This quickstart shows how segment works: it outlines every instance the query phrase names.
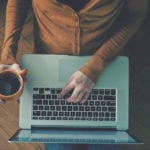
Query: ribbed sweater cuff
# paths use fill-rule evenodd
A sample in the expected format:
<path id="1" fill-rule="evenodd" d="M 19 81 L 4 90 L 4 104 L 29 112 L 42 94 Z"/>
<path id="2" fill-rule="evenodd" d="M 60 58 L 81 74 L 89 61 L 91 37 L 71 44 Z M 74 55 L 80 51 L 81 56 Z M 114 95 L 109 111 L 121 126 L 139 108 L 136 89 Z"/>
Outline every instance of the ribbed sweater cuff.
<path id="1" fill-rule="evenodd" d="M 85 65 L 80 68 L 79 67 L 79 71 L 81 71 L 83 73 L 90 79 L 95 83 L 96 83 L 96 82 L 104 68 L 105 68 L 106 64 L 99 56 L 95 55 L 91 57 Z"/>

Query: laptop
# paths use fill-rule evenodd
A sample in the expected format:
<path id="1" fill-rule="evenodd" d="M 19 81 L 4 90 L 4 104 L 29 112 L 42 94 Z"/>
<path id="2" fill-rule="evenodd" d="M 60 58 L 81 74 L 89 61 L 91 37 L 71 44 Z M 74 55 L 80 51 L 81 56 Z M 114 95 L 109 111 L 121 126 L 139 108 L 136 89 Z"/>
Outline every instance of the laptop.
<path id="1" fill-rule="evenodd" d="M 9 140 L 9 142 L 42 143 L 62 143 L 69 144 L 67 143 L 86 144 L 141 144 L 141 142 L 135 138 L 134 138 L 128 133 L 129 119 L 129 104 L 128 100 L 129 84 L 129 63 L 127 57 L 123 56 L 118 56 L 105 68 L 92 90 L 89 96 L 88 101 L 82 104 L 80 102 L 76 103 L 70 103 L 65 100 L 70 93 L 63 98 L 59 94 L 61 90 L 64 86 L 71 75 L 82 66 L 90 59 L 90 56 L 81 56 L 83 57 L 63 55 L 29 54 L 25 54 L 22 58 L 21 63 L 22 67 L 28 69 L 29 71 L 25 85 L 23 94 L 20 99 L 19 125 L 19 129 Z"/>

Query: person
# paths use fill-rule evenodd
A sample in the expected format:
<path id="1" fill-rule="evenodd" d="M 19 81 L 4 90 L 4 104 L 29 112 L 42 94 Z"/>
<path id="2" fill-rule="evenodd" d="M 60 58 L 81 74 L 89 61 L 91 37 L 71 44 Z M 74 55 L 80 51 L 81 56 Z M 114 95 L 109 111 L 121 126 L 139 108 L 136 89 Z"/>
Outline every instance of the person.
<path id="1" fill-rule="evenodd" d="M 138 0 L 103 0 L 99 1 L 91 0 L 47 0 L 43 1 L 29 0 L 8 0 L 6 14 L 5 37 L 2 50 L 0 70 L 9 69 L 13 69 L 19 72 L 22 68 L 16 60 L 16 56 L 20 34 L 22 30 L 29 7 L 32 6 L 34 14 L 34 52 L 39 54 L 43 53 L 52 54 L 75 55 L 80 56 L 87 55 L 91 55 L 91 58 L 72 75 L 62 90 L 61 95 L 63 96 L 73 89 L 72 95 L 66 100 L 70 102 L 85 102 L 88 98 L 90 92 L 104 68 L 123 50 L 128 42 L 140 26 L 146 15 L 148 8 L 148 0 L 136 1 Z M 61 145 L 62 146 L 51 145 L 51 149 L 54 146 L 56 149 L 63 148 L 67 149 L 67 146 Z M 68 145 L 68 149 L 73 149 L 73 145 Z"/>

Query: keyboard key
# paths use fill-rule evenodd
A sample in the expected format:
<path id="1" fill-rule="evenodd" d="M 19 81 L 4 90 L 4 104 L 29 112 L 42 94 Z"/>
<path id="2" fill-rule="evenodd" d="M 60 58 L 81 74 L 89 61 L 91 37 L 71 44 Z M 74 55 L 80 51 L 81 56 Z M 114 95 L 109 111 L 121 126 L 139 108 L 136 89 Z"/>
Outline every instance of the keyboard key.
<path id="1" fill-rule="evenodd" d="M 93 118 L 93 121 L 97 121 L 99 119 L 97 118 Z"/>
<path id="2" fill-rule="evenodd" d="M 44 88 L 39 88 L 39 94 L 44 94 Z"/>
<path id="3" fill-rule="evenodd" d="M 91 100 L 92 99 L 91 95 L 89 95 L 88 100 Z"/>
<path id="4" fill-rule="evenodd" d="M 49 100 L 49 105 L 54 105 L 54 101 L 53 100 Z"/>
<path id="5" fill-rule="evenodd" d="M 104 121 L 110 121 L 110 118 L 104 118 Z"/>
<path id="6" fill-rule="evenodd" d="M 45 95 L 41 94 L 34 94 L 33 97 L 33 99 L 45 99 Z"/>
<path id="7" fill-rule="evenodd" d="M 52 116 L 52 112 L 50 111 L 48 111 L 47 114 L 47 116 Z"/>
<path id="8" fill-rule="evenodd" d="M 103 96 L 101 95 L 99 95 L 98 98 L 98 100 L 103 100 Z"/>
<path id="9" fill-rule="evenodd" d="M 67 110 L 67 106 L 62 106 L 62 110 L 65 111 Z"/>
<path id="10" fill-rule="evenodd" d="M 99 93 L 102 95 L 104 95 L 104 89 L 100 89 Z"/>
<path id="11" fill-rule="evenodd" d="M 65 112 L 65 116 L 69 116 L 69 112 Z"/>
<path id="12" fill-rule="evenodd" d="M 45 91 L 50 91 L 50 88 L 45 88 Z"/>
<path id="13" fill-rule="evenodd" d="M 38 120 L 38 117 L 32 117 L 33 120 Z"/>
<path id="14" fill-rule="evenodd" d="M 107 111 L 107 107 L 102 107 L 102 111 Z"/>
<path id="15" fill-rule="evenodd" d="M 68 118 L 66 117 L 61 118 L 64 120 L 68 120 Z"/>
<path id="16" fill-rule="evenodd" d="M 92 112 L 88 112 L 88 117 L 92 117 Z"/>
<path id="17" fill-rule="evenodd" d="M 103 118 L 99 118 L 99 121 L 103 121 L 104 119 Z"/>
<path id="18" fill-rule="evenodd" d="M 99 106 L 100 105 L 100 101 L 95 101 L 95 106 Z"/>
<path id="19" fill-rule="evenodd" d="M 62 117 L 57 117 L 57 120 L 62 120 Z"/>
<path id="20" fill-rule="evenodd" d="M 87 116 L 87 112 L 82 112 L 82 117 L 86 117 Z"/>
<path id="21" fill-rule="evenodd" d="M 117 98 L 114 96 L 104 96 L 104 100 L 115 100 Z"/>
<path id="22" fill-rule="evenodd" d="M 98 90 L 97 89 L 93 89 L 92 91 L 92 95 L 93 94 L 97 95 L 98 94 Z"/>
<path id="23" fill-rule="evenodd" d="M 42 100 L 36 100 L 35 103 L 39 105 L 43 104 L 42 103 Z"/>
<path id="24" fill-rule="evenodd" d="M 63 99 L 61 102 L 61 105 L 65 105 L 65 101 Z"/>
<path id="25" fill-rule="evenodd" d="M 73 109 L 74 111 L 78 111 L 78 106 L 74 106 Z"/>
<path id="26" fill-rule="evenodd" d="M 69 120 L 73 120 L 73 117 L 69 117 Z"/>
<path id="27" fill-rule="evenodd" d="M 87 101 L 82 105 L 87 106 L 88 106 L 88 101 Z M 81 103 L 80 102 L 80 104 L 81 104 Z"/>
<path id="28" fill-rule="evenodd" d="M 48 100 L 43 100 L 43 105 L 48 105 Z"/>
<path id="29" fill-rule="evenodd" d="M 33 106 L 33 110 L 38 110 L 38 106 Z"/>
<path id="30" fill-rule="evenodd" d="M 40 111 L 33 111 L 33 116 L 40 116 Z"/>
<path id="31" fill-rule="evenodd" d="M 115 89 L 111 89 L 111 95 L 116 95 L 116 90 Z"/>
<path id="32" fill-rule="evenodd" d="M 108 89 L 105 90 L 105 95 L 110 95 L 111 93 L 112 92 Z"/>
<path id="33" fill-rule="evenodd" d="M 64 112 L 59 112 L 59 116 L 63 116 L 64 114 Z"/>
<path id="34" fill-rule="evenodd" d="M 84 107 L 82 105 L 80 108 L 79 106 L 79 111 L 84 111 Z"/>
<path id="35" fill-rule="evenodd" d="M 39 117 L 39 120 L 44 120 L 44 117 Z"/>
<path id="36" fill-rule="evenodd" d="M 101 101 L 101 106 L 105 106 L 105 101 Z"/>
<path id="37" fill-rule="evenodd" d="M 45 120 L 50 120 L 50 117 L 45 117 Z"/>
<path id="38" fill-rule="evenodd" d="M 55 110 L 55 106 L 50 106 L 50 110 Z"/>
<path id="39" fill-rule="evenodd" d="M 56 110 L 59 111 L 61 110 L 61 106 L 56 106 Z"/>
<path id="40" fill-rule="evenodd" d="M 111 117 L 115 117 L 117 115 L 115 113 L 111 113 Z"/>
<path id="41" fill-rule="evenodd" d="M 39 106 L 39 110 L 43 110 L 43 106 Z"/>
<path id="42" fill-rule="evenodd" d="M 104 112 L 99 112 L 99 117 L 104 117 Z"/>
<path id="43" fill-rule="evenodd" d="M 70 114 L 71 116 L 75 116 L 75 112 L 71 112 Z"/>
<path id="44" fill-rule="evenodd" d="M 52 95 L 52 99 L 56 100 L 57 99 L 57 95 Z"/>
<path id="45" fill-rule="evenodd" d="M 97 107 L 96 110 L 97 111 L 101 111 L 101 107 Z"/>
<path id="46" fill-rule="evenodd" d="M 98 117 L 98 112 L 94 112 L 93 115 L 94 117 Z"/>
<path id="47" fill-rule="evenodd" d="M 60 101 L 59 100 L 55 100 L 55 105 L 59 105 Z"/>
<path id="48" fill-rule="evenodd" d="M 42 111 L 42 116 L 46 116 L 46 111 Z"/>
<path id="49" fill-rule="evenodd" d="M 95 111 L 97 109 L 95 107 L 91 107 L 91 111 Z"/>
<path id="50" fill-rule="evenodd" d="M 72 106 L 68 106 L 68 111 L 72 111 L 73 110 Z"/>
<path id="51" fill-rule="evenodd" d="M 85 107 L 85 111 L 90 111 L 90 107 Z"/>
<path id="52" fill-rule="evenodd" d="M 56 111 L 54 111 L 53 114 L 53 116 L 58 116 L 58 112 Z"/>
<path id="53" fill-rule="evenodd" d="M 114 101 L 108 101 L 107 104 L 107 106 L 115 106 L 116 104 L 116 102 Z"/>
<path id="54" fill-rule="evenodd" d="M 81 116 L 81 112 L 76 112 L 76 116 Z"/>
<path id="55" fill-rule="evenodd" d="M 110 113 L 108 112 L 106 112 L 105 115 L 105 117 L 110 117 Z"/>
<path id="56" fill-rule="evenodd" d="M 51 94 L 55 94 L 56 92 L 55 88 L 51 88 Z"/>
<path id="57" fill-rule="evenodd" d="M 49 106 L 45 106 L 45 110 L 49 110 Z"/>
<path id="58" fill-rule="evenodd" d="M 46 97 L 46 99 L 51 99 L 51 95 L 49 94 L 47 94 Z"/>
<path id="59" fill-rule="evenodd" d="M 116 110 L 116 108 L 114 107 L 108 107 L 108 111 L 115 112 Z"/>
<path id="60" fill-rule="evenodd" d="M 94 101 L 89 101 L 89 105 L 92 106 L 94 105 Z"/>
<path id="61" fill-rule="evenodd" d="M 38 88 L 33 88 L 33 91 L 38 91 Z"/>
<path id="62" fill-rule="evenodd" d="M 117 120 L 114 118 L 109 119 L 112 121 L 113 121 Z"/>
<path id="63" fill-rule="evenodd" d="M 89 117 L 88 116 L 87 121 L 91 121 L 93 119 Z"/>
<path id="64" fill-rule="evenodd" d="M 56 117 L 52 117 L 49 119 L 53 120 L 56 120 Z"/>
<path id="65" fill-rule="evenodd" d="M 57 94 L 60 94 L 62 90 L 61 88 L 57 88 L 56 91 Z"/>

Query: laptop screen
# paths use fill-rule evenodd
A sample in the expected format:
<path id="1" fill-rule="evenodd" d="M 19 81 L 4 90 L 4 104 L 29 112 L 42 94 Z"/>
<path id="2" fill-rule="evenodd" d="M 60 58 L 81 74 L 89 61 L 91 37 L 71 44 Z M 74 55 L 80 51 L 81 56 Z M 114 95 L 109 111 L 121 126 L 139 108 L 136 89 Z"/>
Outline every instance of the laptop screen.
<path id="1" fill-rule="evenodd" d="M 96 144 L 135 144 L 139 143 L 140 144 L 137 140 L 133 139 L 127 132 L 123 131 L 114 131 L 106 130 L 108 131 L 98 130 L 84 130 L 77 129 L 73 130 L 71 129 L 49 129 L 45 130 L 41 129 L 33 129 L 31 130 L 20 130 L 11 138 L 10 138 L 9 142 L 17 142 L 40 143 L 69 143 Z"/>

